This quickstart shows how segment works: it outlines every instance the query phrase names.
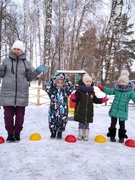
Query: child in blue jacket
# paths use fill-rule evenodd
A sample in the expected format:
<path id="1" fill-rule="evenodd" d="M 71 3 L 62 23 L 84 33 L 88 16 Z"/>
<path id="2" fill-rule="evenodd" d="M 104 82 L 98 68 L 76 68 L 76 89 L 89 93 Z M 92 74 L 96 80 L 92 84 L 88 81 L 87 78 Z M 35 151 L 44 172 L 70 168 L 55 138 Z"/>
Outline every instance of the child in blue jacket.
<path id="1" fill-rule="evenodd" d="M 49 120 L 49 127 L 51 134 L 51 136 L 49 137 L 53 138 L 58 137 L 56 138 L 61 139 L 62 137 L 62 133 L 65 129 L 67 123 L 68 111 L 68 98 L 71 93 L 74 89 L 74 87 L 71 82 L 65 76 L 65 74 L 58 73 L 57 75 L 50 79 L 51 80 L 47 82 L 45 86 L 45 90 L 48 95 L 50 99 L 50 104 L 48 120 Z"/>

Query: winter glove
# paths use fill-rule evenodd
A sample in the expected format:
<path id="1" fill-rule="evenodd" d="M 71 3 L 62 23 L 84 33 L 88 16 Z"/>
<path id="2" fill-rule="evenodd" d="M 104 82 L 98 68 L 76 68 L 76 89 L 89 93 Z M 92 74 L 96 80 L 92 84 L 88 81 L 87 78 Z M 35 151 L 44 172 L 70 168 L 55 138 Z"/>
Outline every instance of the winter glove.
<path id="1" fill-rule="evenodd" d="M 47 66 L 41 65 L 37 68 L 38 71 L 43 72 L 47 72 L 48 70 Z"/>
<path id="2" fill-rule="evenodd" d="M 98 85 L 98 87 L 102 92 L 104 89 L 104 87 L 100 85 Z"/>
<path id="3" fill-rule="evenodd" d="M 105 97 L 103 98 L 102 99 L 102 103 L 104 103 L 108 101 L 109 99 Z"/>
<path id="4" fill-rule="evenodd" d="M 76 98 L 76 97 L 74 93 L 73 93 L 71 95 L 70 94 L 71 100 L 75 100 Z"/>
<path id="5" fill-rule="evenodd" d="M 7 67 L 6 65 L 0 65 L 0 77 L 3 78 L 5 76 Z"/>

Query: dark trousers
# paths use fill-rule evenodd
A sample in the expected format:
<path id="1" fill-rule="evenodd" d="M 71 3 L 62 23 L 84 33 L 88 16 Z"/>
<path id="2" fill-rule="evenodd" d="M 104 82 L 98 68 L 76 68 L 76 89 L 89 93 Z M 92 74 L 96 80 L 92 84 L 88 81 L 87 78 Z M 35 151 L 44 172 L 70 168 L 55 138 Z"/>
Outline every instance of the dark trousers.
<path id="1" fill-rule="evenodd" d="M 20 133 L 23 128 L 24 119 L 25 111 L 25 107 L 15 106 L 17 107 L 11 106 L 3 106 L 4 110 L 4 114 L 5 128 L 7 130 L 8 134 L 14 134 L 12 133 L 19 134 L 20 134 Z M 15 115 L 15 120 L 14 118 Z"/>
<path id="2" fill-rule="evenodd" d="M 89 123 L 80 123 L 79 121 L 79 129 L 89 129 Z"/>
<path id="3" fill-rule="evenodd" d="M 113 117 L 111 119 L 111 128 L 116 128 L 117 120 L 117 118 Z M 119 123 L 120 129 L 125 130 L 125 121 L 120 121 L 120 120 L 119 118 Z"/>

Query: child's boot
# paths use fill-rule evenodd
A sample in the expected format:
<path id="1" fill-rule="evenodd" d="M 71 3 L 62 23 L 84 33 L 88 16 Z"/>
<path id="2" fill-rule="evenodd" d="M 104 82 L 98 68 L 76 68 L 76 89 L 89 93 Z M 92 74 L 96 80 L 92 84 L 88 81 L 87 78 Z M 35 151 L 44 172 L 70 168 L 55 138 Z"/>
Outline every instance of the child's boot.
<path id="1" fill-rule="evenodd" d="M 57 139 L 62 139 L 62 131 L 58 131 L 57 135 Z"/>
<path id="2" fill-rule="evenodd" d="M 51 134 L 50 138 L 52 138 L 52 139 L 56 137 L 56 130 L 51 129 L 50 132 L 51 130 Z"/>
<path id="3" fill-rule="evenodd" d="M 79 133 L 77 138 L 78 140 L 82 140 L 83 136 L 83 129 L 79 129 Z"/>
<path id="4" fill-rule="evenodd" d="M 124 143 L 124 138 L 126 138 L 127 140 L 128 136 L 126 134 L 126 130 L 120 129 L 119 130 L 118 134 L 119 138 L 119 142 L 122 143 Z"/>
<path id="5" fill-rule="evenodd" d="M 85 135 L 85 129 L 83 129 L 82 136 L 83 139 Z"/>
<path id="6" fill-rule="evenodd" d="M 85 129 L 84 140 L 87 141 L 89 140 L 89 129 Z"/>
<path id="7" fill-rule="evenodd" d="M 108 128 L 109 132 L 107 133 L 107 137 L 110 137 L 110 141 L 112 142 L 116 142 L 115 135 L 116 137 L 116 128 L 112 128 L 110 127 Z"/>

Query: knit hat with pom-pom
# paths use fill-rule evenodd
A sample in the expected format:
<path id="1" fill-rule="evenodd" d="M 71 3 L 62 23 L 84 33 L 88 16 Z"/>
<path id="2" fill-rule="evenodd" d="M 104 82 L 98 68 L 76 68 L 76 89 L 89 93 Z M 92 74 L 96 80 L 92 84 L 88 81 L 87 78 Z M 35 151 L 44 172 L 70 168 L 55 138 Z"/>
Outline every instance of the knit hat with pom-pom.
<path id="1" fill-rule="evenodd" d="M 92 83 L 92 79 L 88 74 L 84 74 L 82 80 L 84 84 L 88 81 L 91 81 Z"/>
<path id="2" fill-rule="evenodd" d="M 121 73 L 121 75 L 118 79 L 118 83 L 120 80 L 125 82 L 127 85 L 129 82 L 129 72 L 127 70 L 123 70 Z"/>

